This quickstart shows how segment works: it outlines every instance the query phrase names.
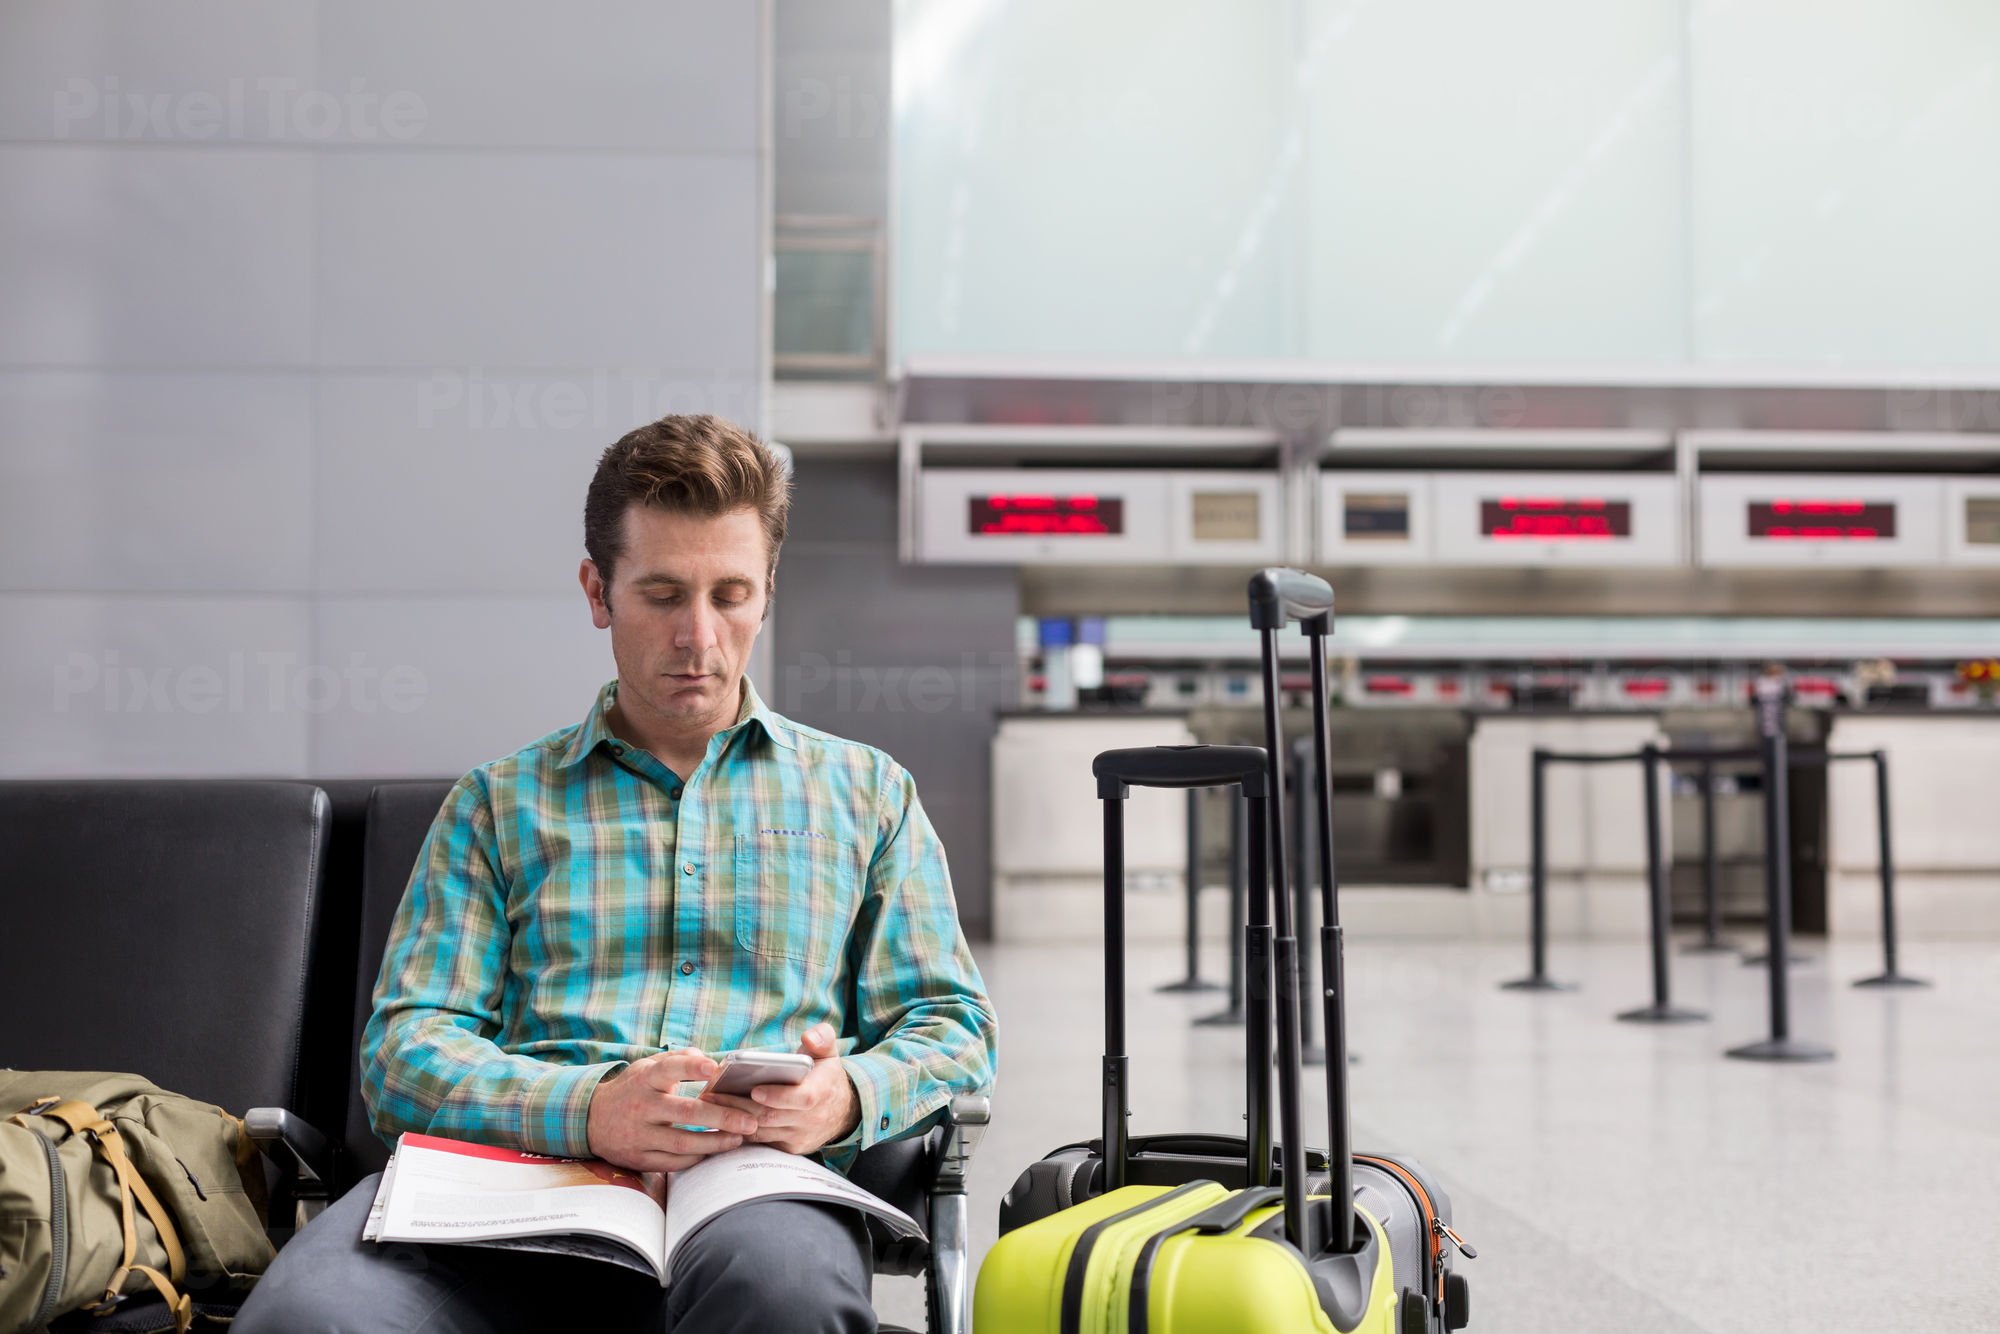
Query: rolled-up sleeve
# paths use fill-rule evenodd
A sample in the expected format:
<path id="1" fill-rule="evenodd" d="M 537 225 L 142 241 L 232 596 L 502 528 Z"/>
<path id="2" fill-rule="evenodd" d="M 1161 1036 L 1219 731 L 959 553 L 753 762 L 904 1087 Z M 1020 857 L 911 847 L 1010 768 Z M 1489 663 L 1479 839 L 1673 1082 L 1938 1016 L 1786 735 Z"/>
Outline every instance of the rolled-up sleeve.
<path id="1" fill-rule="evenodd" d="M 902 767 L 885 760 L 879 790 L 877 845 L 868 870 L 867 892 L 850 941 L 853 1049 L 841 1059 L 858 1095 L 860 1120 L 851 1135 L 826 1147 L 828 1163 L 844 1168 L 860 1150 L 928 1126 L 957 1093 L 990 1089 L 996 1073 L 997 1020 L 959 922 L 943 848 L 917 797 L 914 781 Z"/>
<path id="2" fill-rule="evenodd" d="M 432 826 L 392 925 L 360 1051 L 362 1091 L 375 1133 L 392 1144 L 401 1131 L 419 1131 L 550 1155 L 588 1156 L 588 1109 L 598 1083 L 624 1062 L 563 1066 L 503 1051 L 494 1040 L 503 1030 L 501 1015 L 511 940 L 490 799 L 477 770 L 454 785 Z"/>

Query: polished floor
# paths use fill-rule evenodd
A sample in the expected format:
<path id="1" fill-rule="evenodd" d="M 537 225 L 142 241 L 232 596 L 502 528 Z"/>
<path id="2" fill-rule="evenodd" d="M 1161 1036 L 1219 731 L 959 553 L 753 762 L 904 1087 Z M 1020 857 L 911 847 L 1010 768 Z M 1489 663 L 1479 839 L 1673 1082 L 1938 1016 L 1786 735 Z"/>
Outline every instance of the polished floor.
<path id="1" fill-rule="evenodd" d="M 1355 1123 L 1359 1147 L 1384 1146 L 1422 1157 L 1452 1195 L 1458 1228 L 1481 1252 L 1469 1263 L 1476 1334 L 1699 1334 L 2000 1331 L 2000 942 L 1908 943 L 1902 967 L 1936 984 L 1911 993 L 1853 990 L 1847 982 L 1879 969 L 1876 946 L 1811 947 L 1812 962 L 1793 968 L 1792 1032 L 1836 1047 L 1832 1063 L 1778 1067 L 1724 1059 L 1722 1051 L 1765 1033 L 1765 975 L 1730 956 L 1674 958 L 1675 1001 L 1711 1012 L 1710 1022 L 1662 1028 L 1614 1022 L 1613 1014 L 1649 1000 L 1646 953 L 1640 943 L 1556 945 L 1551 970 L 1581 987 L 1564 995 L 1502 992 L 1496 984 L 1523 971 L 1519 946 L 1356 941 L 1349 945 Z M 1099 955 L 1092 947 L 1016 947 L 980 951 L 1003 1027 L 994 1127 L 975 1158 L 974 1241 L 981 1255 L 995 1236 L 999 1195 L 1021 1167 L 1057 1144 L 1093 1136 L 1102 1034 Z M 1155 994 L 1182 970 L 1177 951 L 1148 947 L 1131 958 L 1134 1131 L 1237 1129 L 1241 1110 L 1241 1030 L 1192 1027 L 1189 1019 L 1220 1007 L 1218 997 Z M 884 1280 L 878 1297 L 884 1314 L 911 1323 L 919 1307 L 909 1280 Z M 1308 1079 L 1308 1126 L 1323 1125 L 1323 1085 Z"/>

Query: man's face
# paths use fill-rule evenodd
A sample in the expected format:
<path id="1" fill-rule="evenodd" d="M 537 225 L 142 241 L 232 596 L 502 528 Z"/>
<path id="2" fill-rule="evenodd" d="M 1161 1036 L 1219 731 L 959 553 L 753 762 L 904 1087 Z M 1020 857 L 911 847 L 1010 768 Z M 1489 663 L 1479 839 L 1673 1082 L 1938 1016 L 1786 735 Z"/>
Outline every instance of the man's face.
<path id="1" fill-rule="evenodd" d="M 598 628 L 610 628 L 619 681 L 619 706 L 628 716 L 683 726 L 733 724 L 739 705 L 739 684 L 769 603 L 767 538 L 755 510 L 745 508 L 714 517 L 699 517 L 634 505 L 624 514 L 624 552 L 617 560 L 608 597 L 595 563 L 585 559 L 580 575 Z"/>

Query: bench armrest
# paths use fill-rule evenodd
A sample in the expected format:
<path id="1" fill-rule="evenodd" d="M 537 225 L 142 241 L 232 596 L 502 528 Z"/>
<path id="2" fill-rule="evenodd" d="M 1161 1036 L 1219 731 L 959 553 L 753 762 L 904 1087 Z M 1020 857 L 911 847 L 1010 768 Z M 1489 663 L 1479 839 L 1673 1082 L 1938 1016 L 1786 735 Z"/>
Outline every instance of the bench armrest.
<path id="1" fill-rule="evenodd" d="M 937 1156 L 937 1169 L 931 1190 L 932 1195 L 965 1193 L 970 1161 L 991 1119 L 991 1098 L 986 1093 L 957 1094 L 953 1099 L 941 1124 L 942 1133 Z"/>
<path id="2" fill-rule="evenodd" d="M 329 1200 L 333 1176 L 331 1147 L 323 1134 L 307 1121 L 284 1108 L 260 1107 L 248 1110 L 244 1120 L 250 1139 L 276 1170 L 282 1190 L 295 1204 L 294 1226 L 301 1229 L 323 1210 Z"/>

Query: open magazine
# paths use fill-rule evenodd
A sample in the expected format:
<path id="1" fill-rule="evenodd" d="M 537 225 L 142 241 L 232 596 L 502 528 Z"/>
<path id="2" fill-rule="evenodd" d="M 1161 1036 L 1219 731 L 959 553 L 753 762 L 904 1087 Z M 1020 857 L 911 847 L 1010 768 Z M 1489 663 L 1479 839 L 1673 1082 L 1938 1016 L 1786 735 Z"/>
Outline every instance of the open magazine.
<path id="1" fill-rule="evenodd" d="M 922 1237 L 922 1229 L 905 1213 L 812 1160 L 761 1145 L 748 1145 L 709 1157 L 692 1167 L 672 1174 L 640 1173 L 595 1160 L 552 1158 L 417 1133 L 403 1133 L 385 1171 L 363 1232 L 364 1241 L 474 1244 L 591 1257 L 652 1273 L 666 1287 L 679 1246 L 708 1222 L 735 1206 L 763 1199 L 817 1200 L 852 1206 L 880 1220 L 900 1237 Z"/>

